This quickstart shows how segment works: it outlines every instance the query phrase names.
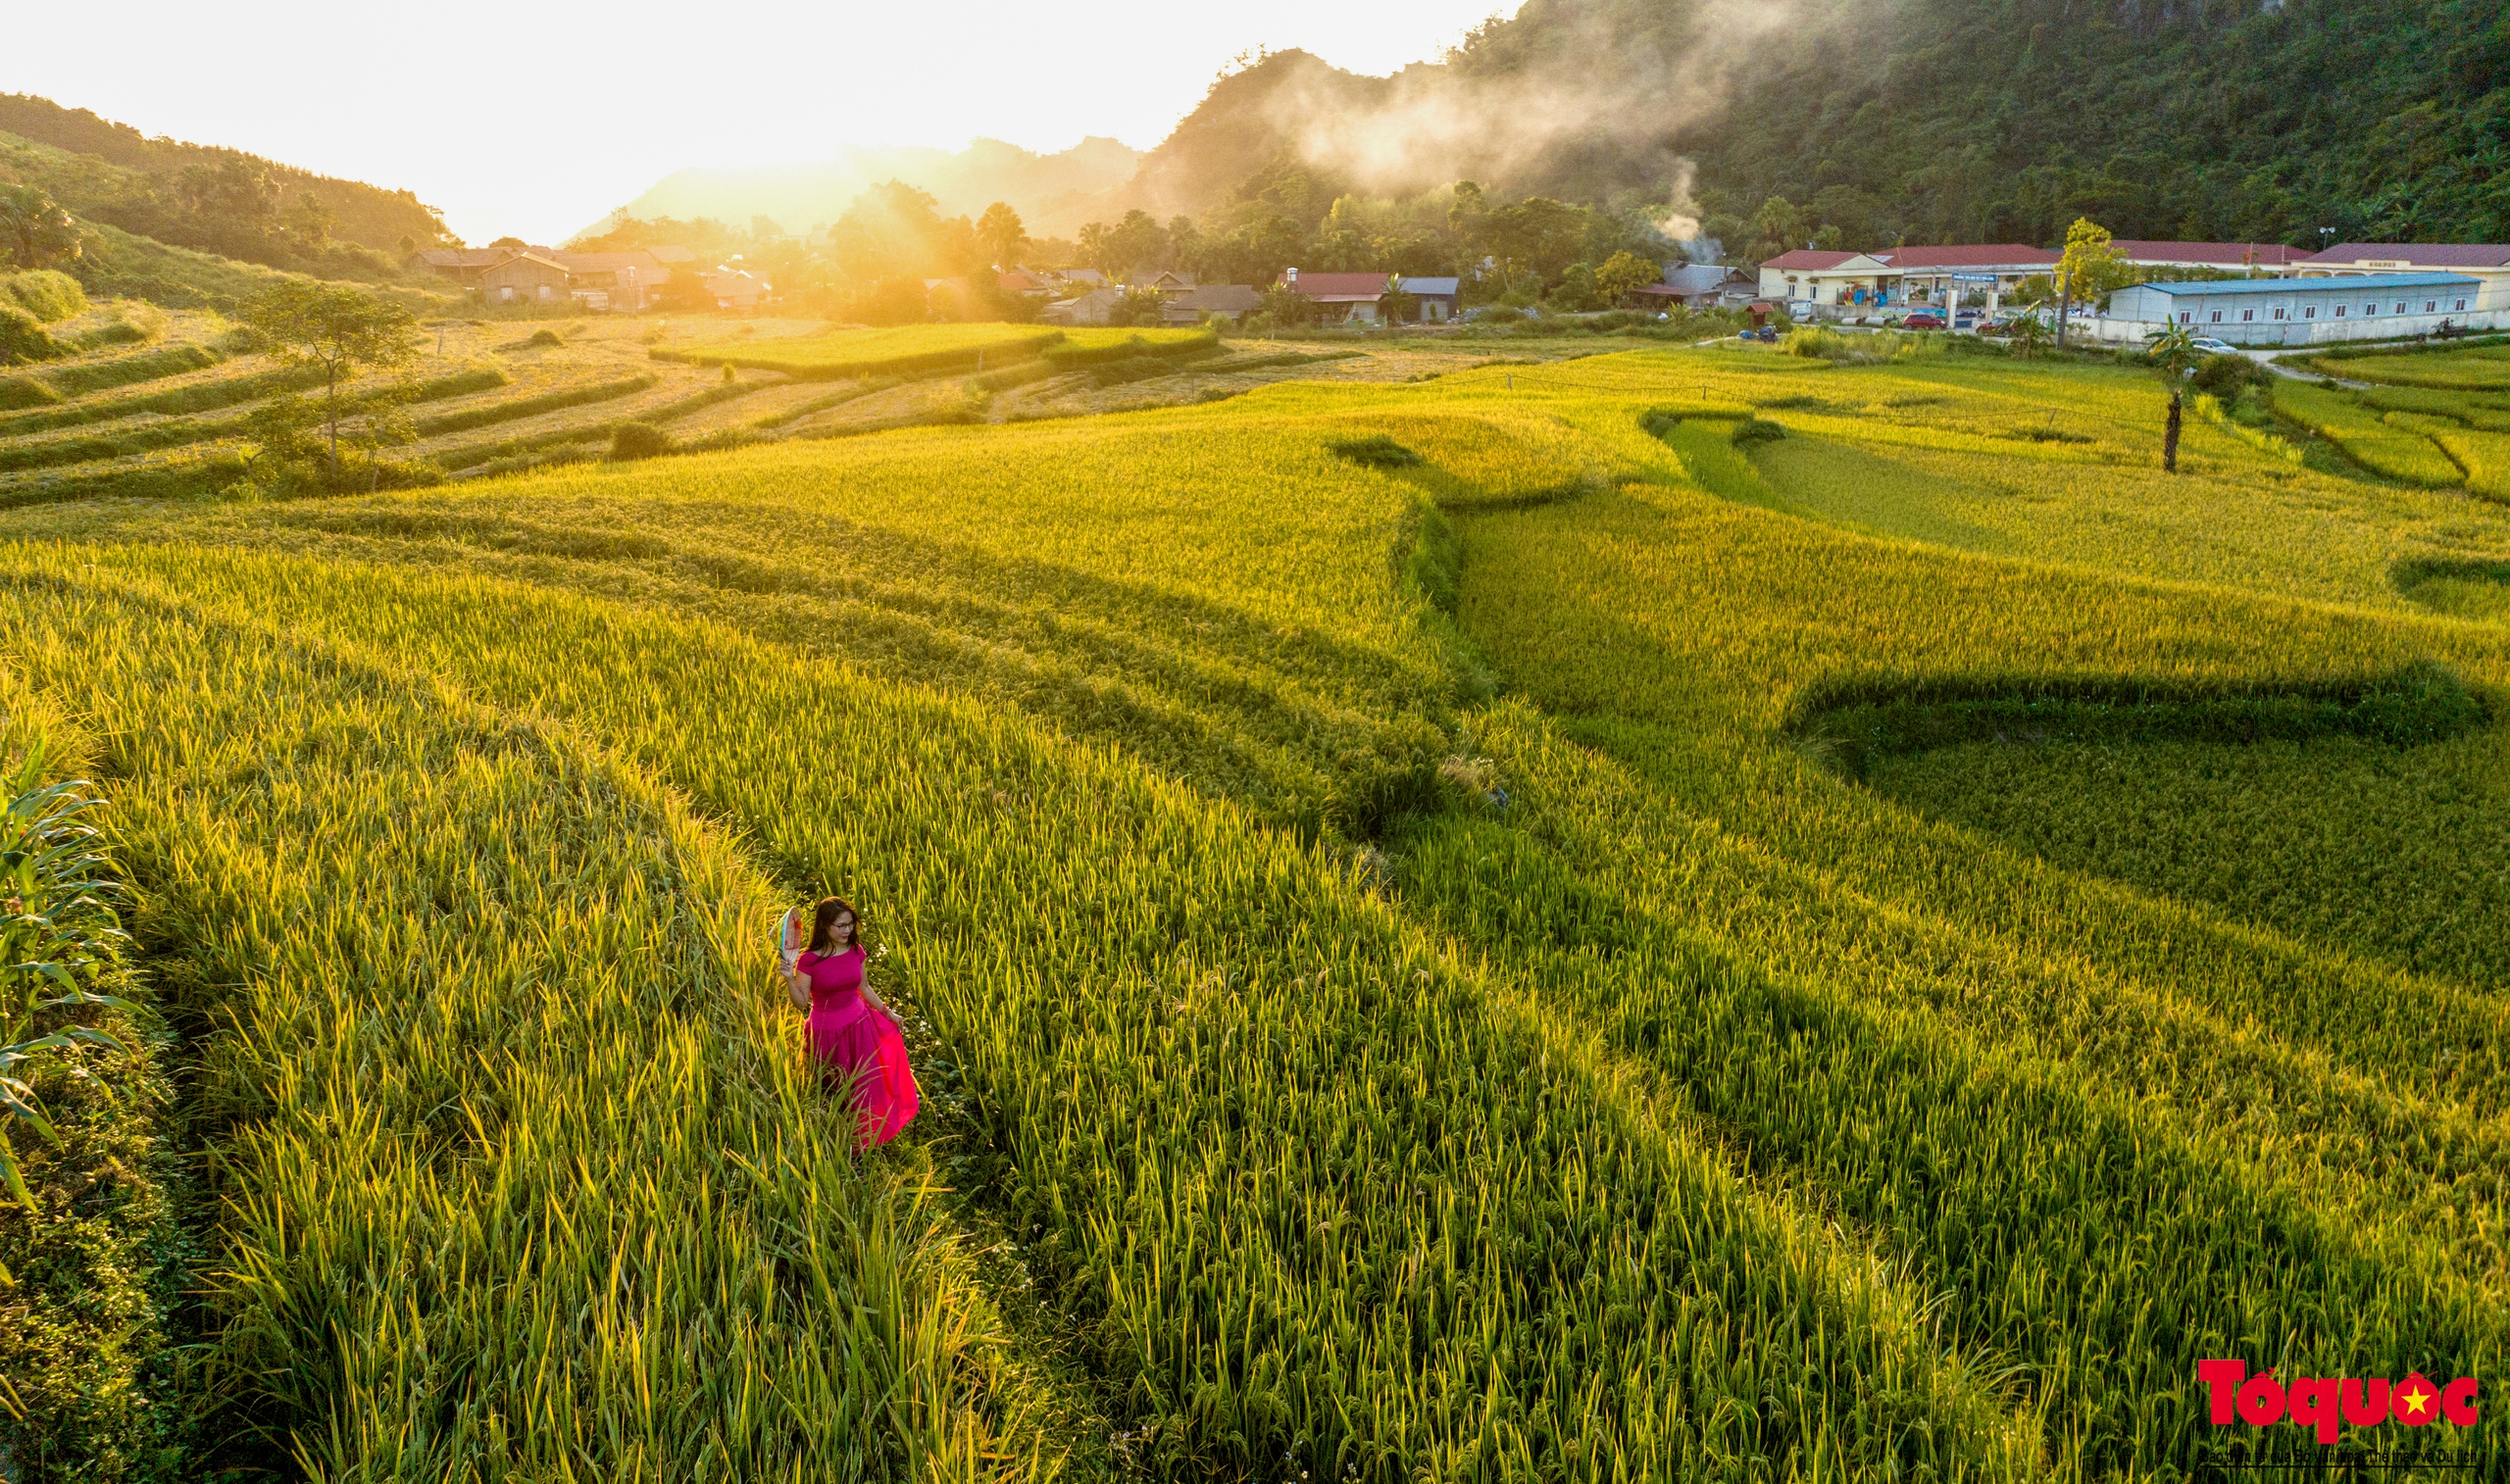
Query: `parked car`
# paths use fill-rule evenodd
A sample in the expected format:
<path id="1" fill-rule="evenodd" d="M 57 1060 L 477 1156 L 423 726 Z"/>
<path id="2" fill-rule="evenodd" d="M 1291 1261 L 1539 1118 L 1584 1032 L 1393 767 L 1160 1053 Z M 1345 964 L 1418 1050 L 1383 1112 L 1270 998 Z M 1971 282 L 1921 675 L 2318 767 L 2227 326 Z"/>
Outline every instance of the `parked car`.
<path id="1" fill-rule="evenodd" d="M 2190 342 L 2195 349 L 2210 354 L 2238 354 L 2236 348 L 2217 338 L 2208 336 L 2195 338 Z"/>
<path id="2" fill-rule="evenodd" d="M 1901 327 L 1908 329 L 1940 329 L 1944 327 L 1944 321 L 1938 314 L 1926 311 L 1918 311 L 1910 314 L 1901 322 Z"/>

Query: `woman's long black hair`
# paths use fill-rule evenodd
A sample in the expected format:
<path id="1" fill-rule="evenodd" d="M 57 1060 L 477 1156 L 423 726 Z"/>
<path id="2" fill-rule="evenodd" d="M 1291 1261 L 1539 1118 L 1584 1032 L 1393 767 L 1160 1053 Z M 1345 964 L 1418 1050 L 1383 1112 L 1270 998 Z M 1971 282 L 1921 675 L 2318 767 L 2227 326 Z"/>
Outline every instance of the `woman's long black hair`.
<path id="1" fill-rule="evenodd" d="M 841 914 L 850 915 L 855 918 L 844 948 L 859 948 L 862 923 L 860 913 L 845 899 L 831 896 L 822 899 L 817 905 L 809 948 L 815 953 L 823 953 L 835 918 Z"/>

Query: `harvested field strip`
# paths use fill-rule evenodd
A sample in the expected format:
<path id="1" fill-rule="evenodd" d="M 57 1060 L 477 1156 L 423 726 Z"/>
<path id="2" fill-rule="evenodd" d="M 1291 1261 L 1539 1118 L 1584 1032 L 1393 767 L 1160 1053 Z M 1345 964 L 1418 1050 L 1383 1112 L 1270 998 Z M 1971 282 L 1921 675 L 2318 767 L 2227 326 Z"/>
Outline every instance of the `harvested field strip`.
<path id="1" fill-rule="evenodd" d="M 495 460 L 506 459 L 575 443 L 589 443 L 609 438 L 618 426 L 628 421 L 663 422 L 687 413 L 746 395 L 758 389 L 758 383 L 714 383 L 690 394 L 685 383 L 648 387 L 646 391 L 609 400 L 629 405 L 605 408 L 613 415 L 590 422 L 563 417 L 556 413 L 538 415 L 550 426 L 482 443 L 436 441 L 437 447 L 417 446 L 415 455 L 432 460 L 448 471 L 467 470 Z"/>
<path id="2" fill-rule="evenodd" d="M 52 439 L 0 444 L 0 471 L 36 469 L 126 458 L 154 451 L 233 438 L 250 427 L 249 414 L 216 419 L 196 418 L 154 420 L 129 427 Z M 413 387 L 408 401 L 420 403 L 460 396 L 503 385 L 506 373 L 494 368 L 478 368 L 427 381 Z"/>
<path id="3" fill-rule="evenodd" d="M 1065 331 L 1059 340 L 1044 345 L 1040 355 L 1058 370 L 1069 371 L 1141 358 L 1180 359 L 1219 352 L 1218 331 L 1198 328 L 1106 329 L 1080 328 Z"/>
<path id="4" fill-rule="evenodd" d="M 218 410 L 286 392 L 304 390 L 322 383 L 321 370 L 309 367 L 279 367 L 265 371 L 208 380 L 138 395 L 96 400 L 0 418 L 0 438 L 145 414 L 176 415 Z"/>
<path id="5" fill-rule="evenodd" d="M 798 381 L 787 384 L 768 386 L 720 413 L 708 410 L 686 416 L 681 426 L 682 433 L 746 428 L 768 432 L 880 388 L 883 383 L 868 382 L 832 389 L 827 382 Z"/>
<path id="6" fill-rule="evenodd" d="M 242 479 L 246 472 L 242 458 L 229 447 L 188 448 L 170 454 L 156 454 L 71 468 L 68 471 L 45 470 L 23 471 L 19 477 L 0 479 L 0 509 L 107 497 L 171 498 L 206 493 Z"/>
<path id="7" fill-rule="evenodd" d="M 659 378 L 650 372 L 623 378 L 479 406 L 417 420 L 415 427 L 421 437 L 429 437 L 530 417 L 535 415 L 616 399 L 654 386 Z"/>
<path id="8" fill-rule="evenodd" d="M 104 359 L 86 360 L 38 371 L 37 378 L 64 399 L 204 369 L 223 363 L 227 358 L 207 346 L 185 342 Z"/>
<path id="9" fill-rule="evenodd" d="M 392 658 L 588 728 L 730 818 L 810 878 L 853 883 L 893 934 L 895 972 L 932 1022 L 1006 1158 L 959 1168 L 1040 1237 L 1024 1256 L 1099 1328 L 1135 1418 L 1222 1467 L 1257 1469 L 1295 1442 L 1333 1477 L 1459 1476 L 1487 1446 L 1537 1457 L 1598 1456 L 1668 1478 L 1761 1459 L 1810 1477 L 1847 1477 L 1877 1459 L 1982 1478 L 2028 1471 L 2038 1427 L 1981 1383 L 1977 1359 L 1867 1255 L 1735 1181 L 1592 1050 L 1449 965 L 1326 863 L 1096 753 L 1071 751 L 957 703 L 910 701 L 831 667 L 654 614 L 442 576 L 168 551 L 63 553 L 59 561 L 164 562 L 293 633 L 357 630 Z M 822 765 L 834 738 L 915 763 L 865 774 Z M 1001 914 L 1025 904 L 1081 929 L 1005 933 Z"/>
<path id="10" fill-rule="evenodd" d="M 0 633 L 42 684 L 124 742 L 115 816 L 150 896 L 149 932 L 165 994 L 211 1033 L 195 1098 L 217 1115 L 223 1188 L 202 1376 L 227 1420 L 228 1466 L 297 1462 L 336 1477 L 387 1456 L 430 1478 L 462 1474 L 484 1447 L 509 1465 L 561 1471 L 591 1456 L 639 1459 L 659 1477 L 835 1475 L 850 1467 L 913 1477 L 939 1460 L 986 1456 L 1024 1478 L 1050 1478 L 1063 1446 L 1034 1432 L 1035 1397 L 931 1201 L 932 1170 L 913 1150 L 857 1168 L 850 1126 L 809 1083 L 768 1000 L 766 953 L 752 928 L 778 895 L 668 793 L 567 733 L 454 699 L 431 682 L 156 586 L 17 565 Z M 510 1430 L 441 1426 L 448 1413 L 532 1419 Z M 421 1363 L 442 1354 L 467 1358 L 452 1376 Z"/>
<path id="11" fill-rule="evenodd" d="M 911 326 L 892 329 L 850 330 L 779 340 L 653 349 L 653 358 L 703 365 L 729 365 L 783 372 L 802 379 L 834 379 L 884 374 L 917 374 L 963 367 L 977 367 L 986 355 L 1017 359 L 1062 337 L 1063 331 L 1027 325 L 978 323 Z"/>

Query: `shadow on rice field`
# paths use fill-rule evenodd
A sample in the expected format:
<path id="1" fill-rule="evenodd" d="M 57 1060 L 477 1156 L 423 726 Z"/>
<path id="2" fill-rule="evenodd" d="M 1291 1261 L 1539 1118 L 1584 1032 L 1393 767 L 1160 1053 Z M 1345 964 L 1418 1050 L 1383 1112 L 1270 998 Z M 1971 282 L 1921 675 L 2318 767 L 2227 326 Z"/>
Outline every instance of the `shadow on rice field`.
<path id="1" fill-rule="evenodd" d="M 2392 568 L 2389 580 L 2399 595 L 2412 602 L 2441 614 L 2464 618 L 2501 620 L 2510 618 L 2510 560 L 2423 558 L 2401 561 Z"/>
<path id="2" fill-rule="evenodd" d="M 1965 827 L 2046 864 L 2181 901 L 2208 904 L 2231 916 L 2333 952 L 2481 987 L 2510 980 L 2510 956 L 2480 904 L 2510 868 L 2488 766 L 2497 705 L 2442 668 L 2419 664 L 2352 685 L 2265 685 L 2228 694 L 2122 680 L 2094 683 L 1926 686 L 1845 695 L 1806 709 L 1789 734 L 1810 758 L 1922 816 Z"/>

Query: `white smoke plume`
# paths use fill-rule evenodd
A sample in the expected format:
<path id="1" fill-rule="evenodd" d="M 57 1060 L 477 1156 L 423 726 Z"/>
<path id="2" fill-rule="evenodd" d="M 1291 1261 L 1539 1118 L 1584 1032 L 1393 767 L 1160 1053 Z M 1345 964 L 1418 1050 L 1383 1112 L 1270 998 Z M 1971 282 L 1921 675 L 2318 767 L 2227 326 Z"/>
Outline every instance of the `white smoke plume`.
<path id="1" fill-rule="evenodd" d="M 1669 182 L 1672 206 L 1660 228 L 1674 241 L 1697 238 L 1699 224 L 1689 204 L 1690 166 L 1667 144 L 1682 128 L 1712 117 L 1732 98 L 1737 77 L 1781 43 L 1792 44 L 1893 0 L 1709 0 L 1686 10 L 1646 8 L 1644 25 L 1629 23 L 1632 7 L 1551 5 L 1541 18 L 1538 38 L 1503 37 L 1501 45 L 1539 44 L 1540 55 L 1513 57 L 1510 69 L 1424 66 L 1408 69 L 1375 88 L 1357 90 L 1311 79 L 1274 95 L 1269 118 L 1311 164 L 1330 170 L 1373 193 L 1403 194 L 1465 178 L 1500 183 L 1529 174 L 1565 149 L 1620 156 L 1620 175 Z"/>

